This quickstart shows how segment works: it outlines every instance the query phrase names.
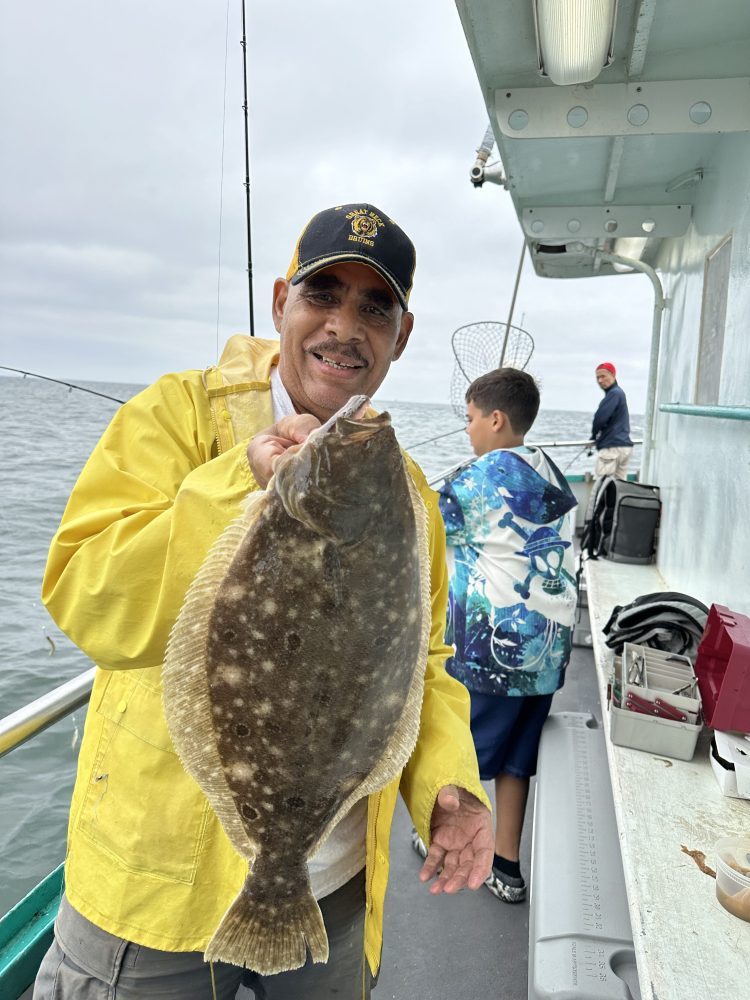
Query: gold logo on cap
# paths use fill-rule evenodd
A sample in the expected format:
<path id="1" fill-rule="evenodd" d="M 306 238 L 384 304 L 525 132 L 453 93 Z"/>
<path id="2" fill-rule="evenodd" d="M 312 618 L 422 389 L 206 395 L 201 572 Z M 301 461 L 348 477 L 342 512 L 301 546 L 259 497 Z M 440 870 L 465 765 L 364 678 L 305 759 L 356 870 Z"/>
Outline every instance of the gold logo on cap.
<path id="1" fill-rule="evenodd" d="M 346 218 L 351 221 L 352 231 L 355 237 L 358 237 L 372 245 L 369 241 L 375 238 L 378 233 L 378 228 L 385 225 L 375 212 L 364 210 L 366 209 L 357 209 L 348 213 Z"/>

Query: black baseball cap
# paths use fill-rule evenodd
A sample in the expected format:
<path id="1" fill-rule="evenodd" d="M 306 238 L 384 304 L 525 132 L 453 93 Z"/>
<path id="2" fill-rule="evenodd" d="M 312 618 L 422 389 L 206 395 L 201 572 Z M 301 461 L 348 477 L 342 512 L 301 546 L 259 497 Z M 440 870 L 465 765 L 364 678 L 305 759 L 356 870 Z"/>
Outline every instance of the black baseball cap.
<path id="1" fill-rule="evenodd" d="M 403 308 L 407 310 L 416 260 L 415 249 L 411 241 L 396 223 L 372 204 L 354 203 L 334 207 L 319 212 L 308 222 L 298 240 L 286 277 L 294 285 L 320 270 L 337 263 L 349 261 L 366 264 L 378 272 L 389 285 Z"/>

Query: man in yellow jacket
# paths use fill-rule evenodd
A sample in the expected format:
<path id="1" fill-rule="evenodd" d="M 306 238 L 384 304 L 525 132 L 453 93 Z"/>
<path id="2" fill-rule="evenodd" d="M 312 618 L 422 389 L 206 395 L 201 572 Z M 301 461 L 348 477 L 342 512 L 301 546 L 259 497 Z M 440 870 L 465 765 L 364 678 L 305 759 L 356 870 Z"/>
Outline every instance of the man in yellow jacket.
<path id="1" fill-rule="evenodd" d="M 170 739 L 162 707 L 161 670 L 167 639 L 188 587 L 215 539 L 237 514 L 248 491 L 266 488 L 277 456 L 300 443 L 354 394 L 373 395 L 406 345 L 414 322 L 408 306 L 415 261 L 413 243 L 387 215 L 368 204 L 351 204 L 318 212 L 303 230 L 286 277 L 274 283 L 273 319 L 280 341 L 232 337 L 217 367 L 165 376 L 120 409 L 84 467 L 51 546 L 42 596 L 55 621 L 99 667 L 89 708 L 70 816 L 65 890 L 53 944 L 37 976 L 34 1000 L 73 997 L 233 999 L 244 970 L 220 963 L 205 965 L 202 952 L 245 878 L 246 864 L 233 848 L 201 790 L 182 768 Z M 390 830 L 399 787 L 415 825 L 431 849 L 419 876 L 436 893 L 479 888 L 490 870 L 493 838 L 487 800 L 480 783 L 469 726 L 469 700 L 465 688 L 446 674 L 443 665 L 451 651 L 443 642 L 447 588 L 444 533 L 435 497 L 417 466 L 408 459 L 408 468 L 429 512 L 432 620 L 419 738 L 413 754 L 399 779 L 353 808 L 310 862 L 312 883 L 329 934 L 330 961 L 271 976 L 244 973 L 256 996 L 276 1000 L 368 997 L 380 960 Z"/>

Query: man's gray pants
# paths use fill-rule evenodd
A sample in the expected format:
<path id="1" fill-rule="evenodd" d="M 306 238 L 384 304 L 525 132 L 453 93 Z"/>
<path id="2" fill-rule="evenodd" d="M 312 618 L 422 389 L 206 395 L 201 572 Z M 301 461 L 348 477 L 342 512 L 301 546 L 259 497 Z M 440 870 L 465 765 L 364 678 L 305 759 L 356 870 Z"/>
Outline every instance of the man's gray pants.
<path id="1" fill-rule="evenodd" d="M 329 961 L 325 964 L 308 963 L 300 969 L 271 976 L 261 976 L 225 963 L 206 964 L 201 952 L 166 952 L 141 946 L 110 934 L 84 918 L 63 897 L 55 924 L 55 936 L 52 945 L 42 961 L 33 992 L 33 1000 L 236 1000 L 322 1000 L 334 997 L 338 1000 L 369 1000 L 372 980 L 364 955 L 364 931 L 365 895 L 363 871 L 338 890 L 319 901 L 329 940 Z"/>

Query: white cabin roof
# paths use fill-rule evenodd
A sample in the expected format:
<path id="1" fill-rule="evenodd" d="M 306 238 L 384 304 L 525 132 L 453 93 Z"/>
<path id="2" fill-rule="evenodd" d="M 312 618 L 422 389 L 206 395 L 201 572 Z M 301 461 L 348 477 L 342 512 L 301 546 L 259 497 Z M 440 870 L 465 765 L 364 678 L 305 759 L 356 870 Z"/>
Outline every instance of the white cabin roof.
<path id="1" fill-rule="evenodd" d="M 750 130 L 750 4 L 745 0 L 618 0 L 611 61 L 592 82 L 558 87 L 539 71 L 533 0 L 456 0 L 501 158 L 507 188 L 528 241 L 535 270 L 540 276 L 573 277 L 616 273 L 616 266 L 594 257 L 593 248 L 654 263 L 662 239 L 682 236 L 689 227 L 697 186 L 712 184 L 711 162 L 722 133 Z"/>

